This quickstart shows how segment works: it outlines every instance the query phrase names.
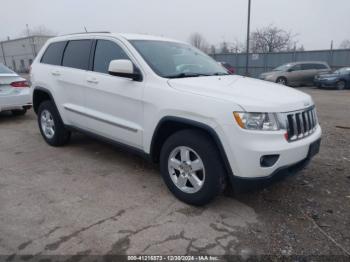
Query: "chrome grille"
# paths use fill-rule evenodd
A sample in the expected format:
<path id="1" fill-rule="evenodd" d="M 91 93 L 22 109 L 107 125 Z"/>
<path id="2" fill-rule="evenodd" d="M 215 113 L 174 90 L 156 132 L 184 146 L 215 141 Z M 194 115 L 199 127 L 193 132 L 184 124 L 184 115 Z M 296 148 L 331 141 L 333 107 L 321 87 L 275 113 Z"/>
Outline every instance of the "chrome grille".
<path id="1" fill-rule="evenodd" d="M 289 113 L 286 114 L 287 120 L 287 129 L 289 141 L 295 141 L 303 138 L 312 134 L 315 130 L 318 122 L 317 120 L 316 111 L 314 107 L 303 110 Z"/>

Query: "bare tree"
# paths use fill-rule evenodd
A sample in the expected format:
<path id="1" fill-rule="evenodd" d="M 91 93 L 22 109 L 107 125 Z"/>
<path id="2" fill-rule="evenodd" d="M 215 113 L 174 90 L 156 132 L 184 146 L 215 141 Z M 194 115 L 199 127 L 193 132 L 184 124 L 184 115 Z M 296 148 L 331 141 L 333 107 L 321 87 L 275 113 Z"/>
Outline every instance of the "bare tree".
<path id="1" fill-rule="evenodd" d="M 291 31 L 286 31 L 270 24 L 269 26 L 258 29 L 251 33 L 251 51 L 255 53 L 260 52 L 274 52 L 278 51 L 289 50 L 293 48 L 295 42 L 294 39 L 295 35 L 292 35 Z"/>
<path id="2" fill-rule="evenodd" d="M 209 48 L 209 46 L 207 42 L 203 36 L 200 33 L 196 32 L 197 33 L 192 33 L 189 38 L 189 40 L 190 44 L 191 44 L 197 48 L 207 53 L 210 51 Z"/>
<path id="3" fill-rule="evenodd" d="M 348 39 L 344 40 L 343 40 L 339 47 L 341 49 L 349 49 L 350 47 L 350 40 Z"/>
<path id="4" fill-rule="evenodd" d="M 21 36 L 53 36 L 57 34 L 58 33 L 56 33 L 50 29 L 49 29 L 44 25 L 34 26 L 36 27 L 30 28 L 27 24 L 27 28 L 22 31 Z"/>
<path id="5" fill-rule="evenodd" d="M 243 43 L 237 39 L 236 38 L 233 42 L 229 43 L 229 49 L 231 53 L 240 53 L 245 52 L 246 47 L 245 47 L 244 43 Z"/>
<path id="6" fill-rule="evenodd" d="M 230 51 L 228 45 L 229 44 L 225 41 L 223 41 L 220 45 L 220 53 L 225 54 L 225 53 L 229 53 Z"/>
<path id="7" fill-rule="evenodd" d="M 215 45 L 211 45 L 210 48 L 210 54 L 216 54 L 216 49 Z"/>

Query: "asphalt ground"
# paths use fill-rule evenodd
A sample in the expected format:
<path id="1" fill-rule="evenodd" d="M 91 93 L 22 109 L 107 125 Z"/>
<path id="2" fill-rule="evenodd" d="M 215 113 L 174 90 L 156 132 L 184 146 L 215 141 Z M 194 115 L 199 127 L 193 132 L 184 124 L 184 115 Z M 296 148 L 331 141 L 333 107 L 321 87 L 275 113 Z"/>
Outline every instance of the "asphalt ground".
<path id="1" fill-rule="evenodd" d="M 343 259 L 350 251 L 350 91 L 321 90 L 310 88 L 298 88 L 311 94 L 316 103 L 323 134 L 321 150 L 308 167 L 296 176 L 290 177 L 266 189 L 235 196 L 220 196 L 208 206 L 201 208 L 188 206 L 174 198 L 162 181 L 158 168 L 139 157 L 81 134 L 74 134 L 70 144 L 61 148 L 54 148 L 47 145 L 40 135 L 34 112 L 30 110 L 24 117 L 15 117 L 7 113 L 0 113 L 0 253 L 10 261 L 22 255 L 23 260 L 32 261 L 43 255 L 95 255 L 118 254 L 179 255 L 190 254 L 237 255 L 244 258 L 256 255 L 305 255 L 337 255 Z"/>

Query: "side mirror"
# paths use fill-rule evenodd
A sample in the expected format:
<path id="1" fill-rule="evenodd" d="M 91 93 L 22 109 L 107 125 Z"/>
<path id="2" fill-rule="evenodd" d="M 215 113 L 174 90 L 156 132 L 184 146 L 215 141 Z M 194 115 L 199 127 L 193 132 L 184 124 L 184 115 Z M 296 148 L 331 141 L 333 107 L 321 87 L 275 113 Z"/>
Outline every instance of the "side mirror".
<path id="1" fill-rule="evenodd" d="M 293 68 L 290 68 L 286 71 L 289 72 L 293 72 L 294 71 Z"/>
<path id="2" fill-rule="evenodd" d="M 129 60 L 125 59 L 121 59 L 119 60 L 112 60 L 109 65 L 108 71 L 110 75 L 122 77 L 129 78 L 135 81 L 142 81 L 142 75 L 139 69 L 135 67 L 133 63 Z"/>

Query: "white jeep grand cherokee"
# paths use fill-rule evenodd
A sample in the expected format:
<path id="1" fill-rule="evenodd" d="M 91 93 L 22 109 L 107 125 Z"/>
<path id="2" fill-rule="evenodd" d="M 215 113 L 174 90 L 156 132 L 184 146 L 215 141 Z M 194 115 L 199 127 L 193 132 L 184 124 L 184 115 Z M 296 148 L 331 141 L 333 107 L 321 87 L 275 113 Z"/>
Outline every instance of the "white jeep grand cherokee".
<path id="1" fill-rule="evenodd" d="M 206 204 L 221 192 L 228 183 L 237 188 L 255 181 L 266 181 L 293 173 L 303 167 L 319 150 L 321 129 L 318 123 L 314 104 L 310 96 L 288 87 L 240 76 L 230 75 L 214 60 L 186 43 L 163 38 L 140 35 L 104 33 L 89 33 L 57 37 L 49 40 L 32 65 L 31 78 L 33 89 L 33 107 L 38 116 L 40 132 L 47 143 L 53 146 L 61 146 L 67 143 L 73 130 L 80 131 L 126 147 L 140 153 L 155 162 L 159 162 L 162 176 L 170 191 L 179 199 L 193 205 Z"/>

